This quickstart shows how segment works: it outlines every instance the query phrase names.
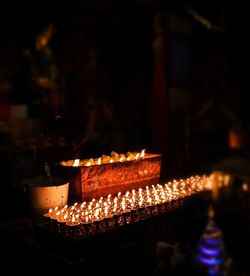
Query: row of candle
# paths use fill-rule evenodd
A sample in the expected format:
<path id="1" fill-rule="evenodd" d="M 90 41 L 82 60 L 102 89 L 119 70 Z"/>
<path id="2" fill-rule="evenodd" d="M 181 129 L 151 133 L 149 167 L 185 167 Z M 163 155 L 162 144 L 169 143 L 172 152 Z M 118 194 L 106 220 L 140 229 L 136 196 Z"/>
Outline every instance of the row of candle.
<path id="1" fill-rule="evenodd" d="M 110 156 L 104 155 L 98 158 L 93 158 L 82 160 L 78 159 L 65 161 L 60 162 L 60 165 L 65 166 L 71 166 L 75 167 L 82 166 L 88 166 L 105 164 L 112 163 L 130 161 L 142 159 L 145 157 L 145 150 L 140 151 L 142 152 L 128 152 L 125 154 L 119 154 L 113 151 L 112 151 Z"/>
<path id="2" fill-rule="evenodd" d="M 142 220 L 152 216 L 161 214 L 182 204 L 181 199 L 191 195 L 202 191 L 211 189 L 211 185 L 206 176 L 195 176 L 185 179 L 175 180 L 164 185 L 157 184 L 150 187 L 142 188 L 136 190 L 128 191 L 124 194 L 119 192 L 115 197 L 110 195 L 106 198 L 93 199 L 88 202 L 76 203 L 71 206 L 65 206 L 61 208 L 50 209 L 48 213 L 44 214 L 50 223 L 51 231 L 62 234 L 71 239 L 77 239 L 88 236 L 121 226 Z"/>

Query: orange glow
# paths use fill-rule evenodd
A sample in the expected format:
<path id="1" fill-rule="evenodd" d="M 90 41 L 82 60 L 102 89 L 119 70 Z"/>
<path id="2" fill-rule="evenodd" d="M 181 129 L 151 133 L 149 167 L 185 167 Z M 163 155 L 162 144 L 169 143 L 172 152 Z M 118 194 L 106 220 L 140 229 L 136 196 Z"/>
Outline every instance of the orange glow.
<path id="1" fill-rule="evenodd" d="M 80 224 L 89 223 L 99 222 L 105 218 L 111 218 L 116 215 L 129 214 L 133 210 L 157 205 L 162 205 L 164 210 L 164 204 L 169 202 L 172 200 L 180 199 L 205 190 L 210 190 L 214 187 L 211 185 L 212 177 L 200 176 L 194 176 L 186 179 L 174 180 L 163 185 L 159 184 L 145 187 L 145 188 L 134 189 L 123 194 L 120 192 L 116 195 L 109 194 L 106 198 L 101 197 L 96 199 L 94 197 L 91 201 L 78 204 L 77 202 L 70 206 L 67 205 L 60 209 L 57 207 L 53 210 L 48 211 L 53 215 L 46 216 L 50 213 L 46 213 L 44 216 L 57 221 L 60 223 L 65 223 L 69 226 L 76 226 Z M 241 188 L 245 191 L 248 191 L 248 183 L 244 183 Z M 126 223 L 130 223 L 127 220 Z"/>
<path id="2" fill-rule="evenodd" d="M 242 186 L 243 191 L 246 192 L 249 190 L 247 182 L 246 184 L 245 182 Z"/>
<path id="3" fill-rule="evenodd" d="M 80 159 L 75 159 L 73 165 L 73 167 L 78 167 L 80 162 Z"/>

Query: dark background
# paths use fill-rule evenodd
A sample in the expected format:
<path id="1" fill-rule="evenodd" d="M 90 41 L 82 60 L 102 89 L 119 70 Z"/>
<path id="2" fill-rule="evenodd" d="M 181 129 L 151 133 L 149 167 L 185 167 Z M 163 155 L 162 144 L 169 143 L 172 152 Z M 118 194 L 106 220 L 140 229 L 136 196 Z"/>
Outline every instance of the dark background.
<path id="1" fill-rule="evenodd" d="M 249 275 L 249 184 L 246 192 L 242 190 L 242 184 L 249 181 L 249 153 L 250 129 L 248 65 L 248 10 L 243 4 L 230 0 L 195 0 L 183 1 L 143 0 L 39 1 L 12 1 L 1 1 L 0 8 L 0 166 L 1 170 L 0 205 L 2 212 L 1 234 L 4 256 L 2 261 L 8 269 L 17 266 L 28 275 L 27 268 L 38 267 L 47 274 L 50 261 L 46 259 L 51 253 L 53 263 L 55 258 L 49 239 L 40 240 L 33 228 L 32 222 L 24 217 L 26 213 L 22 182 L 25 178 L 44 174 L 43 166 L 46 161 L 50 163 L 80 157 L 92 157 L 112 152 L 140 151 L 145 148 L 147 152 L 163 154 L 161 182 L 177 177 L 198 173 L 208 173 L 219 168 L 242 177 L 235 185 L 237 189 L 231 191 L 223 190 L 224 199 L 218 203 L 216 212 L 218 224 L 223 231 L 227 247 L 239 269 L 247 273 L 237 275 Z M 108 271 L 116 262 L 120 273 L 122 265 L 127 264 L 124 274 L 133 274 L 129 269 L 135 265 L 135 274 L 154 275 L 148 268 L 155 269 L 154 242 L 165 240 L 170 243 L 169 237 L 176 235 L 176 240 L 181 241 L 179 234 L 185 236 L 184 241 L 198 238 L 207 220 L 207 201 L 191 201 L 191 208 L 180 208 L 181 215 L 160 219 L 166 232 L 161 233 L 150 220 L 148 227 L 142 226 L 143 232 L 133 232 L 129 239 L 122 237 L 123 247 L 111 236 L 110 255 L 100 250 L 99 243 L 92 249 L 100 262 L 96 265 L 96 258 L 89 263 L 88 271 Z M 53 33 L 45 51 L 39 51 L 36 47 L 37 36 L 45 31 L 46 26 L 53 26 Z M 65 253 L 74 252 L 55 246 L 56 252 Z M 89 122 L 94 122 L 88 133 Z M 83 261 L 83 269 L 76 272 L 87 270 Z M 150 246 L 148 252 L 144 245 Z"/>
<path id="2" fill-rule="evenodd" d="M 246 39 L 247 27 L 245 23 L 244 8 L 229 1 L 127 1 L 94 1 L 46 1 L 34 3 L 9 1 L 1 4 L 0 31 L 0 118 L 2 166 L 8 178 L 9 171 L 14 171 L 13 184 L 25 177 L 42 173 L 38 170 L 45 161 L 55 161 L 76 157 L 75 145 L 84 138 L 90 115 L 95 112 L 94 128 L 80 148 L 81 157 L 90 157 L 115 150 L 119 152 L 145 149 L 149 152 L 157 152 L 163 155 L 163 179 L 196 171 L 206 171 L 209 165 L 223 158 L 236 149 L 247 153 L 249 141 L 248 83 L 247 74 L 247 50 Z M 36 38 L 50 23 L 55 30 L 48 44 L 51 56 L 36 49 Z M 25 115 L 13 115 L 10 110 L 13 105 L 26 107 Z M 46 87 L 37 84 L 36 80 L 40 75 L 51 79 L 50 85 Z M 96 65 L 95 70 L 90 69 L 94 60 Z M 206 19 L 212 24 L 212 28 L 208 25 Z M 191 14 L 190 9 L 196 13 Z M 15 168 L 17 161 L 19 166 Z"/>

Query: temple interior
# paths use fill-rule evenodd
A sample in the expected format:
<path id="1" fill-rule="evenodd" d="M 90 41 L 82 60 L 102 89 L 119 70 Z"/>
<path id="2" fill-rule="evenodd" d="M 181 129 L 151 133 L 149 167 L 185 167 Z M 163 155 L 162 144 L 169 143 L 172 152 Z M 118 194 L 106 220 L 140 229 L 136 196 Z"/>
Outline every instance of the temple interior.
<path id="1" fill-rule="evenodd" d="M 1 275 L 16 275 L 16 270 L 24 276 L 41 272 L 45 275 L 134 275 L 150 276 L 173 275 L 221 275 L 245 276 L 250 275 L 249 257 L 250 239 L 250 127 L 248 65 L 247 8 L 242 4 L 231 1 L 159 0 L 128 0 L 124 1 L 104 0 L 85 1 L 75 0 L 20 2 L 3 0 L 1 4 L 0 29 L 0 165 L 1 169 L 0 206 L 2 212 L 0 224 L 2 259 L 0 270 Z"/>

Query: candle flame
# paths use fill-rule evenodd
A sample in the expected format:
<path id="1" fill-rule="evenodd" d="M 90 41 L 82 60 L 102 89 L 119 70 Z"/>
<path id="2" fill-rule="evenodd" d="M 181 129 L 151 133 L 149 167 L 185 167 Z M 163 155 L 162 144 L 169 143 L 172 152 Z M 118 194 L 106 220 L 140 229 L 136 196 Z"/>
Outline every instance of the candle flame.
<path id="1" fill-rule="evenodd" d="M 245 192 L 249 190 L 248 187 L 247 183 L 243 183 L 242 188 L 244 192 L 245 190 Z"/>
<path id="2" fill-rule="evenodd" d="M 100 165 L 101 165 L 101 158 L 98 158 L 97 164 Z"/>
<path id="3" fill-rule="evenodd" d="M 110 162 L 111 163 L 113 163 L 113 159 L 111 157 Z"/>
<path id="4" fill-rule="evenodd" d="M 138 159 L 140 154 L 138 152 L 135 157 L 135 161 L 136 160 Z"/>
<path id="5" fill-rule="evenodd" d="M 51 212 L 53 211 L 50 207 L 49 212 L 49 213 L 53 213 Z"/>
<path id="6" fill-rule="evenodd" d="M 105 213 L 106 216 L 108 213 L 108 208 L 106 206 L 104 211 Z"/>
<path id="7" fill-rule="evenodd" d="M 140 158 L 144 158 L 145 154 L 145 149 L 144 149 L 141 151 Z"/>
<path id="8" fill-rule="evenodd" d="M 73 167 L 78 167 L 80 162 L 80 159 L 75 159 L 73 165 Z"/>
<path id="9" fill-rule="evenodd" d="M 84 165 L 87 166 L 91 166 L 91 162 L 89 161 Z"/>

